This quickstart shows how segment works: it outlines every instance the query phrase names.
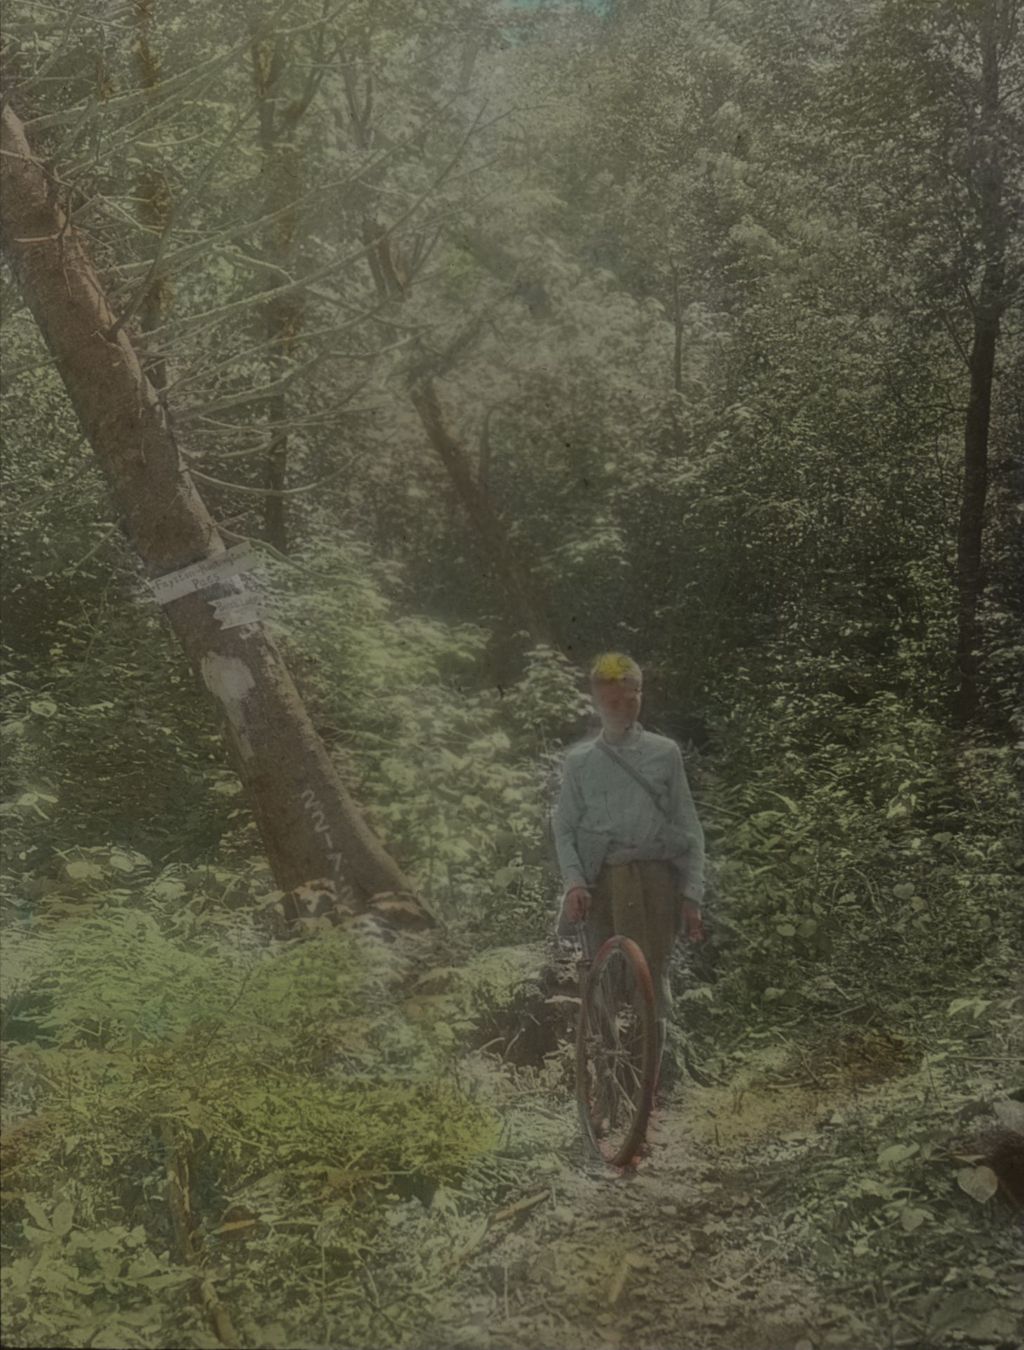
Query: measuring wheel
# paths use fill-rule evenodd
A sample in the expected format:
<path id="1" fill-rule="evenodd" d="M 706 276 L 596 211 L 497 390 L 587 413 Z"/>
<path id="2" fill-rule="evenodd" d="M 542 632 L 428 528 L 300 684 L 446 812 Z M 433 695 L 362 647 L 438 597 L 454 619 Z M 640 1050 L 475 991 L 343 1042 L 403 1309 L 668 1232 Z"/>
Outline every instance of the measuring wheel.
<path id="1" fill-rule="evenodd" d="M 657 1064 L 655 1005 L 653 985 L 648 965 L 637 943 L 620 935 L 609 938 L 590 961 L 584 934 L 584 958 L 581 964 L 581 1001 L 577 1040 L 577 1097 L 584 1135 L 598 1156 L 610 1165 L 625 1166 L 633 1160 L 643 1143 L 653 1101 Z"/>

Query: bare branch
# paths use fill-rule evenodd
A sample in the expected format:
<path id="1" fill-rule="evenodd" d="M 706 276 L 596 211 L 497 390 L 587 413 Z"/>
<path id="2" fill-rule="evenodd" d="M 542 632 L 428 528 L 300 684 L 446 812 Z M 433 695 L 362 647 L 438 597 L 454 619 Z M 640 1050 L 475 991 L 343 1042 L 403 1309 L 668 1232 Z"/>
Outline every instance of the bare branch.
<path id="1" fill-rule="evenodd" d="M 386 410 L 386 405 L 371 405 L 355 408 L 347 407 L 348 400 L 364 389 L 369 381 L 365 381 L 336 403 L 333 410 L 324 413 L 266 421 L 260 424 L 263 431 L 330 426 L 346 421 L 356 414 Z M 251 434 L 254 428 L 252 424 L 242 425 L 218 421 L 210 416 L 196 416 L 196 423 L 236 435 Z"/>
<path id="2" fill-rule="evenodd" d="M 154 98 L 162 100 L 154 109 L 162 109 L 172 98 L 177 101 L 194 86 L 210 75 L 215 75 L 248 49 L 253 36 L 248 35 L 227 50 L 148 88 L 107 100 L 103 104 L 105 116 L 139 106 Z M 276 21 L 292 9 L 292 0 L 283 1 L 267 18 L 261 31 L 279 36 L 293 36 L 317 27 L 344 11 L 345 5 L 340 5 L 328 16 L 289 28 L 276 28 Z M 25 126 L 35 131 L 58 125 L 80 125 L 85 110 L 77 107 L 48 114 L 26 121 Z M 89 112 L 95 114 L 99 100 L 91 100 Z"/>
<path id="3" fill-rule="evenodd" d="M 345 269 L 364 260 L 366 255 L 366 244 L 357 249 L 295 281 L 178 321 L 161 325 L 150 330 L 151 335 L 166 332 L 186 333 L 202 327 L 211 321 L 217 323 L 255 305 L 264 305 L 270 301 L 305 290 L 313 283 Z M 475 133 L 479 113 L 447 163 L 433 183 L 420 194 L 407 209 L 377 235 L 370 243 L 377 244 L 389 239 L 401 225 L 415 214 L 423 203 L 431 197 L 444 182 L 461 156 L 466 145 Z"/>
<path id="4" fill-rule="evenodd" d="M 290 371 L 284 376 L 267 384 L 251 388 L 217 401 L 198 407 L 188 407 L 175 411 L 175 421 L 184 422 L 239 407 L 263 403 L 289 388 L 300 378 L 328 360 L 369 360 L 398 349 L 408 344 L 413 338 L 405 337 L 394 343 L 368 352 L 351 353 L 328 350 L 319 354 Z"/>
<path id="5" fill-rule="evenodd" d="M 262 342 L 233 353 L 220 363 L 210 366 L 203 361 L 196 367 L 191 368 L 165 387 L 164 395 L 193 382 L 201 376 L 209 377 L 246 359 L 287 343 L 295 345 L 324 336 L 336 336 L 351 329 L 361 322 L 373 318 L 384 306 L 382 302 L 372 308 L 358 312 L 351 320 L 287 337 L 277 335 Z M 335 303 L 332 297 L 330 303 Z"/>
<path id="6" fill-rule="evenodd" d="M 72 11 L 60 41 L 52 53 L 39 69 L 25 79 L 0 92 L 0 111 L 5 107 L 9 98 L 45 81 L 48 71 L 54 67 L 63 56 L 68 45 L 72 29 L 84 4 L 84 0 L 80 0 Z"/>
<path id="7" fill-rule="evenodd" d="M 256 232 L 305 204 L 331 192 L 337 192 L 362 182 L 363 175 L 375 172 L 412 139 L 412 134 L 395 141 L 379 154 L 378 158 L 369 165 L 363 165 L 343 178 L 319 185 L 296 197 L 281 207 L 252 220 L 228 226 L 184 247 L 168 257 L 164 275 L 169 276 L 173 268 L 207 252 L 212 244 L 228 239 Z M 134 262 L 111 268 L 112 273 L 126 276 L 149 267 L 147 262 Z"/>
<path id="8" fill-rule="evenodd" d="M 123 326 L 137 311 L 156 282 L 162 257 L 176 221 L 189 207 L 200 189 L 208 180 L 214 168 L 227 148 L 231 145 L 241 128 L 257 108 L 254 101 L 246 107 L 230 126 L 219 146 L 196 176 L 183 197 L 171 204 L 165 225 L 148 271 L 133 296 L 107 336 L 108 340 L 112 339 Z"/>
<path id="9" fill-rule="evenodd" d="M 271 497 L 280 498 L 300 495 L 320 488 L 350 471 L 355 460 L 354 455 L 341 466 L 313 482 L 290 488 L 278 489 L 263 488 L 222 480 L 204 473 L 190 465 L 189 471 L 191 476 L 202 482 L 248 495 L 253 495 L 265 498 Z"/>
<path id="10" fill-rule="evenodd" d="M 943 322 L 947 329 L 953 342 L 967 369 L 970 370 L 971 366 L 970 357 L 961 340 L 949 316 L 943 311 L 941 315 Z"/>

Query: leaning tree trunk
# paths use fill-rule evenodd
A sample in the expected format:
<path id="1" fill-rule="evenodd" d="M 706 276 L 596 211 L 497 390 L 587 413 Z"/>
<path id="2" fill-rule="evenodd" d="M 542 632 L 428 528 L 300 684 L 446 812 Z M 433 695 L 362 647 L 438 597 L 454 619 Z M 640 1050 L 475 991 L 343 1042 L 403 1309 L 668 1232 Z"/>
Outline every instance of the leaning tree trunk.
<path id="1" fill-rule="evenodd" d="M 9 105 L 3 110 L 2 129 L 0 239 L 101 467 L 133 544 L 152 578 L 225 551 L 217 530 L 182 463 L 167 417 L 123 327 L 117 323 L 96 272 L 41 162 L 32 155 L 21 121 Z M 330 878 L 352 890 L 357 904 L 382 891 L 412 891 L 411 885 L 371 831 L 344 788 L 313 727 L 275 644 L 258 624 L 222 629 L 208 602 L 209 592 L 184 595 L 166 605 L 168 618 L 189 659 L 220 708 L 232 757 L 247 790 L 277 883 L 285 890 L 315 879 Z M 236 589 L 232 583 L 219 583 L 219 593 Z"/>
<path id="2" fill-rule="evenodd" d="M 1008 224 L 1004 202 L 998 123 L 1000 115 L 998 43 L 995 11 L 990 7 L 981 17 L 980 32 L 982 48 L 981 117 L 971 153 L 970 168 L 977 194 L 984 265 L 978 297 L 973 307 L 973 336 L 969 359 L 970 386 L 964 431 L 964 471 L 958 538 L 957 565 L 958 606 L 957 671 L 954 722 L 963 729 L 976 715 L 979 701 L 979 634 L 978 612 L 983 586 L 982 552 L 988 477 L 988 455 L 992 390 L 1000 321 L 1006 302 L 1004 291 Z"/>

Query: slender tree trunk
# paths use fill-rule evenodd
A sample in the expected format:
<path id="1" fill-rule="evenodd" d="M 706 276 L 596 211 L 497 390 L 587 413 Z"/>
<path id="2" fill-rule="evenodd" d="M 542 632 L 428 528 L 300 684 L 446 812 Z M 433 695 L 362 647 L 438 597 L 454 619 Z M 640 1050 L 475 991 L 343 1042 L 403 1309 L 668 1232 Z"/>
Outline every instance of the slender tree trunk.
<path id="1" fill-rule="evenodd" d="M 289 531 L 284 491 L 288 480 L 289 442 L 287 423 L 288 411 L 287 394 L 282 390 L 273 395 L 268 404 L 269 442 L 264 463 L 263 486 L 266 490 L 263 512 L 264 538 L 282 553 L 288 553 Z M 271 381 L 277 381 L 285 376 L 289 367 L 297 329 L 296 306 L 271 302 L 268 306 L 264 333 L 273 343 L 269 360 Z"/>
<path id="2" fill-rule="evenodd" d="M 410 397 L 430 444 L 441 463 L 470 524 L 479 548 L 509 603 L 511 616 L 533 643 L 561 649 L 554 625 L 532 570 L 518 557 L 503 520 L 495 510 L 484 477 L 476 477 L 470 456 L 448 427 L 434 380 L 428 373 L 412 383 Z M 363 187 L 362 233 L 368 268 L 381 300 L 404 300 L 411 281 L 409 271 L 372 209 L 372 188 Z M 351 71 L 344 74 L 350 132 L 361 150 L 368 150 L 372 142 L 371 125 L 374 112 L 374 87 L 369 79 L 361 100 Z M 343 117 L 336 111 L 336 127 L 343 128 Z"/>
<path id="3" fill-rule="evenodd" d="M 533 579 L 516 556 L 503 522 L 496 512 L 490 497 L 474 476 L 468 454 L 448 431 L 433 380 L 426 379 L 413 389 L 411 399 L 429 440 L 445 469 L 472 527 L 482 553 L 495 572 L 517 619 L 532 641 L 558 647 L 551 620 L 537 594 Z"/>
<path id="4" fill-rule="evenodd" d="M 981 240 L 984 262 L 982 279 L 973 310 L 973 335 L 970 356 L 970 388 L 964 428 L 964 471 L 958 538 L 957 574 L 958 596 L 957 678 L 953 720 L 962 729 L 976 716 L 979 700 L 978 608 L 984 585 L 982 559 L 985 510 L 988 482 L 988 454 L 992 388 L 1001 315 L 1005 307 L 1004 282 L 1008 225 L 1003 199 L 1002 171 L 998 137 L 998 122 L 1000 114 L 997 15 L 998 6 L 992 1 L 981 15 L 980 32 L 982 50 L 981 117 L 971 150 L 971 171 L 979 203 Z"/>
<path id="5" fill-rule="evenodd" d="M 452 433 L 445 420 L 434 378 L 427 373 L 413 382 L 409 395 L 428 439 L 446 471 L 473 530 L 480 552 L 493 570 L 514 620 L 534 644 L 546 644 L 561 650 L 555 624 L 532 569 L 517 555 L 504 522 L 494 507 L 484 479 L 475 477 L 470 456 Z M 373 211 L 373 188 L 364 185 L 361 230 L 367 263 L 380 298 L 402 301 L 412 280 L 411 274 Z M 351 136 L 362 151 L 371 146 L 374 97 L 373 81 L 368 78 L 361 98 L 353 74 L 346 69 L 344 80 Z M 536 305 L 546 306 L 546 298 L 538 288 L 531 287 Z M 337 110 L 334 117 L 340 134 L 344 119 Z"/>
<path id="6" fill-rule="evenodd" d="M 416 380 L 409 395 L 428 439 L 446 471 L 473 530 L 480 552 L 493 570 L 515 620 L 533 643 L 560 647 L 553 622 L 532 571 L 517 556 L 504 522 L 494 507 L 483 481 L 474 475 L 470 456 L 450 431 L 446 422 L 434 379 L 428 375 Z M 362 229 L 368 264 L 379 295 L 398 300 L 406 293 L 405 273 L 378 221 L 365 218 Z"/>
<path id="7" fill-rule="evenodd" d="M 32 154 L 21 122 L 9 104 L 3 111 L 2 131 L 0 239 L 107 480 L 131 541 L 152 578 L 225 551 L 217 530 L 182 463 L 169 421 L 123 327 L 118 326 L 96 272 L 41 163 Z M 208 601 L 212 594 L 238 590 L 234 582 L 222 582 L 213 590 L 188 594 L 166 605 L 167 615 L 191 663 L 221 710 L 231 755 L 246 788 L 278 884 L 285 889 L 326 877 L 351 890 L 358 905 L 381 891 L 411 891 L 411 885 L 371 831 L 344 788 L 313 727 L 275 644 L 258 624 L 222 630 Z"/>
<path id="8" fill-rule="evenodd" d="M 684 447 L 684 435 L 681 420 L 683 347 L 682 299 L 678 267 L 674 261 L 671 263 L 674 341 L 673 350 L 673 382 L 672 405 L 672 442 L 674 454 L 680 455 Z"/>
<path id="9" fill-rule="evenodd" d="M 979 698 L 978 607 L 983 588 L 982 549 L 988 480 L 988 449 L 991 395 L 999 322 L 997 314 L 979 315 L 976 319 L 970 359 L 970 392 L 964 430 L 964 470 L 958 538 L 957 574 L 958 594 L 957 687 L 954 715 L 957 726 L 965 727 L 976 715 Z"/>
<path id="10" fill-rule="evenodd" d="M 295 146 L 295 130 L 312 97 L 312 87 L 307 97 L 285 105 L 286 60 L 283 39 L 279 37 L 252 43 L 253 78 L 259 103 L 258 133 L 265 187 L 265 212 L 274 217 L 265 234 L 262 254 L 279 276 L 293 274 L 298 208 L 285 209 L 300 196 L 300 169 Z M 287 485 L 289 450 L 287 392 L 281 388 L 268 403 L 269 441 L 264 461 L 263 487 L 267 490 L 263 508 L 264 537 L 283 554 L 288 551 L 289 535 L 284 491 Z M 264 336 L 268 341 L 268 379 L 275 384 L 288 376 L 305 309 L 302 292 L 268 302 L 263 313 Z"/>
<path id="11" fill-rule="evenodd" d="M 160 234 L 167 228 L 171 214 L 171 196 L 169 186 L 152 149 L 142 146 L 138 150 L 143 165 L 137 180 L 140 203 L 140 219 L 154 231 L 154 252 L 158 245 Z M 136 34 L 135 59 L 141 86 L 150 94 L 159 83 L 160 69 L 150 41 L 149 30 L 152 19 L 153 0 L 137 0 L 135 8 Z M 142 332 L 147 333 L 160 327 L 167 307 L 169 284 L 158 275 L 149 287 L 139 310 L 139 321 Z M 159 358 L 149 364 L 146 375 L 158 391 L 167 385 L 166 360 Z"/>

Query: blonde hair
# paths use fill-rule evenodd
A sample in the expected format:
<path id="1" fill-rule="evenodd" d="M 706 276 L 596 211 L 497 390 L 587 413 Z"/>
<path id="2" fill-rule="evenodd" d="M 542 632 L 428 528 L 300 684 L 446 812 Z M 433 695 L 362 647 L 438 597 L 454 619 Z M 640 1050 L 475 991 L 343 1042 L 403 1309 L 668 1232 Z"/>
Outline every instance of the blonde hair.
<path id="1" fill-rule="evenodd" d="M 590 670 L 590 684 L 624 681 L 634 682 L 638 687 L 642 685 L 642 673 L 638 664 L 626 654 L 616 651 L 601 653 L 594 661 Z"/>

